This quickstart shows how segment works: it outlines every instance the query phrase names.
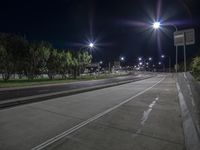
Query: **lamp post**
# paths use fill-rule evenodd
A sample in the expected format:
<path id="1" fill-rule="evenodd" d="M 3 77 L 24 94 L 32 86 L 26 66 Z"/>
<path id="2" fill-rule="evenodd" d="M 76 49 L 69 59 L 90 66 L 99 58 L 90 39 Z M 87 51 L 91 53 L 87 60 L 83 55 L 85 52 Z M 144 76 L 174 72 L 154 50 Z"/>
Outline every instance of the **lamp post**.
<path id="1" fill-rule="evenodd" d="M 161 58 L 165 59 L 163 58 L 168 57 L 168 61 L 169 65 L 168 63 L 169 69 L 169 74 L 171 71 L 171 57 L 170 56 L 162 55 L 161 54 Z"/>
<path id="2" fill-rule="evenodd" d="M 175 68 L 177 74 L 178 71 L 178 46 L 176 44 L 176 67 Z M 170 24 L 171 26 L 175 28 L 175 32 L 179 31 L 178 30 L 177 26 L 173 24 Z"/>
<path id="3" fill-rule="evenodd" d="M 88 48 L 89 46 L 91 56 L 93 57 L 92 54 L 92 50 L 94 47 L 94 43 L 90 42 L 88 45 Z"/>
<path id="4" fill-rule="evenodd" d="M 177 74 L 178 71 L 178 47 L 176 44 L 176 67 L 175 68 Z M 161 25 L 160 22 L 154 22 L 153 25 L 154 30 L 155 29 L 159 29 Z M 169 24 L 169 26 L 172 26 L 175 30 L 176 33 L 178 30 L 177 26 L 173 24 Z M 171 57 L 170 59 L 170 67 L 171 65 Z"/>

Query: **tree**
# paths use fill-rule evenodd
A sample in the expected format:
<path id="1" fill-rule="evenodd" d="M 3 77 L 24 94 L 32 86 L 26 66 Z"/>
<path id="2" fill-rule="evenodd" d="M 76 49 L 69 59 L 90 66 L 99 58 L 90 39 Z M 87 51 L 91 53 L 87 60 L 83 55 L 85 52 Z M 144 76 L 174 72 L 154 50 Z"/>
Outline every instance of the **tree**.
<path id="1" fill-rule="evenodd" d="M 44 43 L 31 43 L 29 47 L 29 52 L 28 50 L 29 56 L 27 59 L 26 71 L 27 78 L 32 80 L 33 79 L 39 75 L 46 72 L 47 68 L 46 69 L 48 59 L 49 59 L 50 52 L 50 48 L 42 44 Z"/>
<path id="2" fill-rule="evenodd" d="M 59 55 L 56 49 L 52 49 L 50 52 L 50 54 L 49 58 L 47 62 L 48 75 L 50 79 L 53 79 L 54 77 L 59 71 L 60 66 L 59 65 Z"/>
<path id="3" fill-rule="evenodd" d="M 13 52 L 14 50 L 13 51 L 14 46 L 13 42 L 12 35 L 8 34 L 1 33 L 0 36 L 0 56 L 1 62 L 0 67 L 0 71 L 2 74 L 3 80 L 5 81 L 9 80 L 9 79 L 14 71 L 14 63 L 15 57 Z"/>
<path id="4" fill-rule="evenodd" d="M 92 59 L 92 55 L 91 55 L 86 51 L 87 52 L 83 52 L 82 57 L 83 65 L 82 63 L 83 72 L 85 70 L 86 66 L 90 64 Z"/>
<path id="5" fill-rule="evenodd" d="M 67 78 L 66 74 L 70 73 L 69 72 L 70 67 L 71 69 L 72 60 L 72 56 L 70 52 L 68 51 L 69 52 L 61 51 L 63 52 L 59 53 L 59 57 L 60 69 L 60 74 L 61 74 L 63 79 L 66 79 Z"/>
<path id="6" fill-rule="evenodd" d="M 74 58 L 73 56 L 72 61 L 73 59 L 72 63 L 72 67 L 73 71 L 72 71 L 74 79 L 78 78 L 77 77 L 77 71 L 79 63 L 78 65 L 78 60 L 75 56 Z"/>
<path id="7" fill-rule="evenodd" d="M 195 57 L 192 62 L 191 66 L 192 68 L 192 72 L 197 79 L 200 80 L 200 57 Z"/>
<path id="8" fill-rule="evenodd" d="M 0 46 L 0 63 L 1 61 L 0 66 L 0 72 L 2 75 L 4 81 L 10 80 L 9 79 L 12 73 L 13 67 L 14 66 L 11 60 L 12 60 L 12 56 L 8 53 L 7 49 L 3 46 Z"/>

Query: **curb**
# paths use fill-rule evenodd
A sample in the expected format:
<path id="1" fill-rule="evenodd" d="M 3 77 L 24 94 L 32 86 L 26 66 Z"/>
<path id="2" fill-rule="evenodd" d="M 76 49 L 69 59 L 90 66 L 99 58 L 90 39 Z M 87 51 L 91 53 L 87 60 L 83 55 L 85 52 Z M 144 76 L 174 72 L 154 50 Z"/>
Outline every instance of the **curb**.
<path id="1" fill-rule="evenodd" d="M 177 81 L 176 85 L 178 90 L 179 103 L 180 103 L 182 119 L 183 121 L 183 126 L 185 141 L 186 150 L 199 150 L 200 146 L 200 140 L 198 136 L 197 131 L 196 129 L 193 121 L 189 110 L 187 106 L 182 92 L 181 91 L 180 87 Z"/>
<path id="2" fill-rule="evenodd" d="M 104 88 L 106 88 L 120 85 L 133 82 L 147 79 L 152 77 L 152 76 L 150 77 L 146 77 L 146 78 L 130 80 L 107 84 L 96 86 L 85 88 L 81 88 L 73 90 L 58 92 L 38 95 L 36 96 L 31 96 L 20 98 L 10 100 L 0 101 L 0 109 L 3 109 L 16 106 L 19 105 L 31 103 L 36 102 L 42 101 L 55 98 L 66 96 L 72 95 L 80 93 L 87 92 Z"/>

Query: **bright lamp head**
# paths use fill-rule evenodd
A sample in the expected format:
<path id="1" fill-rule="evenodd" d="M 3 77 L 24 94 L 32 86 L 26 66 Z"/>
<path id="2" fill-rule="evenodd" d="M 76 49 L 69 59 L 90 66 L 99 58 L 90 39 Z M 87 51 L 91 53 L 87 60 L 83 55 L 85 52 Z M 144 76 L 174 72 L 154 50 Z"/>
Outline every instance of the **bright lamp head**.
<path id="1" fill-rule="evenodd" d="M 93 45 L 95 44 L 91 43 L 90 42 L 89 47 L 93 48 L 95 46 Z"/>
<path id="2" fill-rule="evenodd" d="M 160 27 L 160 22 L 154 22 L 153 25 L 154 30 L 155 29 L 159 29 Z"/>

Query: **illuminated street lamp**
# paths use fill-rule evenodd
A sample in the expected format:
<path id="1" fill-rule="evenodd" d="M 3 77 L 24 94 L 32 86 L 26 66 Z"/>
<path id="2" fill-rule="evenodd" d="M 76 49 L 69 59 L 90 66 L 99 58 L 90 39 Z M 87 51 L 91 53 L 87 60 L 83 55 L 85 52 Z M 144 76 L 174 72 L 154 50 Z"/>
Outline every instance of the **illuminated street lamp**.
<path id="1" fill-rule="evenodd" d="M 153 25 L 154 30 L 155 29 L 159 29 L 160 27 L 160 22 L 154 22 Z"/>
<path id="2" fill-rule="evenodd" d="M 142 58 L 140 57 L 137 59 L 140 61 L 142 61 Z"/>
<path id="3" fill-rule="evenodd" d="M 161 55 L 161 58 L 164 59 L 166 57 L 168 57 L 169 61 L 168 59 L 169 63 L 168 65 L 169 67 L 169 72 L 171 72 L 171 57 L 169 56 Z"/>
<path id="4" fill-rule="evenodd" d="M 93 42 L 92 44 L 91 42 L 89 45 L 90 48 L 93 48 L 94 46 Z"/>
<path id="5" fill-rule="evenodd" d="M 178 47 L 176 44 L 176 67 L 175 68 L 177 74 L 178 71 L 178 67 L 177 69 L 178 63 Z M 159 29 L 161 25 L 160 22 L 154 22 L 153 25 L 154 30 L 155 29 Z M 175 30 L 176 33 L 178 30 L 177 26 L 173 24 L 168 24 L 168 25 L 173 27 Z"/>
<path id="6" fill-rule="evenodd" d="M 165 55 L 161 55 L 161 58 L 165 58 Z"/>
<path id="7" fill-rule="evenodd" d="M 152 61 L 152 57 L 149 57 L 149 61 Z"/>
<path id="8" fill-rule="evenodd" d="M 123 61 L 126 59 L 124 57 L 120 57 L 120 60 Z"/>

